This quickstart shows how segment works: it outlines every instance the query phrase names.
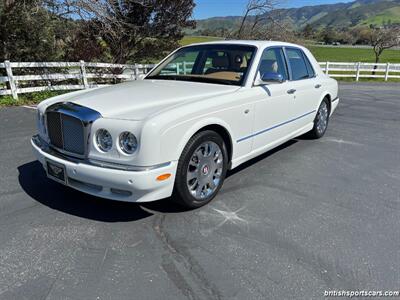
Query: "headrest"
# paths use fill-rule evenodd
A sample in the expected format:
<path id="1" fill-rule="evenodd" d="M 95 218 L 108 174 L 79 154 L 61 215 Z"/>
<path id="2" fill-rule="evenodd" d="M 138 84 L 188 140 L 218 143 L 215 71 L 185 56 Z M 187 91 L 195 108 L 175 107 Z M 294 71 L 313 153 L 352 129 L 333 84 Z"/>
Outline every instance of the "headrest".
<path id="1" fill-rule="evenodd" d="M 236 55 L 234 61 L 236 65 L 242 65 L 243 61 L 243 56 L 241 55 Z"/>
<path id="2" fill-rule="evenodd" d="M 229 58 L 226 56 L 215 56 L 214 58 L 213 56 L 212 63 L 213 67 L 218 68 L 225 68 L 225 69 L 229 68 Z"/>
<path id="3" fill-rule="evenodd" d="M 278 65 L 276 61 L 277 60 L 262 60 L 260 66 L 260 70 L 262 70 L 262 72 L 272 72 L 277 73 L 278 71 Z"/>

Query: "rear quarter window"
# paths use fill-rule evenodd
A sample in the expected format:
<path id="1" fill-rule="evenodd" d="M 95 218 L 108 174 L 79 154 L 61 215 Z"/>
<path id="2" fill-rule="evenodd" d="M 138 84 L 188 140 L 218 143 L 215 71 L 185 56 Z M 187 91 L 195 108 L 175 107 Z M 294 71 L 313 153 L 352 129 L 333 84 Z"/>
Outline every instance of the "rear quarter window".
<path id="1" fill-rule="evenodd" d="M 291 80 L 297 80 L 306 79 L 310 77 L 309 71 L 303 53 L 300 49 L 296 49 L 288 48 L 286 51 L 287 58 L 289 62 L 289 66 L 291 71 L 292 76 Z"/>
<path id="2" fill-rule="evenodd" d="M 307 55 L 303 52 L 304 57 L 307 69 L 309 76 L 310 77 L 314 77 L 316 75 L 313 67 Z"/>

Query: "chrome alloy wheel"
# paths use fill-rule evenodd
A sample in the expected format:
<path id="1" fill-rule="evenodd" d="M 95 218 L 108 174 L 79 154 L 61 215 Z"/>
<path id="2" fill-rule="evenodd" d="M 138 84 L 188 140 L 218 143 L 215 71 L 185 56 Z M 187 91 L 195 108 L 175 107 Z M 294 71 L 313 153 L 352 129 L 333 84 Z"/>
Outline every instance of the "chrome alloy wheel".
<path id="1" fill-rule="evenodd" d="M 329 112 L 328 111 L 328 107 L 325 101 L 323 101 L 320 106 L 317 114 L 316 121 L 316 128 L 319 134 L 323 134 L 325 131 L 327 127 L 328 119 L 329 115 L 328 117 Z"/>
<path id="2" fill-rule="evenodd" d="M 224 158 L 220 147 L 216 143 L 209 141 L 203 143 L 195 150 L 190 159 L 187 171 L 187 187 L 192 196 L 198 200 L 204 200 L 215 192 L 221 183 L 221 177 L 223 169 Z"/>

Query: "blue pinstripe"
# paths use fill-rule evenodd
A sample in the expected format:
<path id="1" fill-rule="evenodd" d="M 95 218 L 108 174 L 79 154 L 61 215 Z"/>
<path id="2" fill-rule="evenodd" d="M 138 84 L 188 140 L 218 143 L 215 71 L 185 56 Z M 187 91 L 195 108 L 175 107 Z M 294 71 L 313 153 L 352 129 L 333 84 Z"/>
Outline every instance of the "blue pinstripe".
<path id="1" fill-rule="evenodd" d="M 316 110 L 312 110 L 314 111 L 309 112 L 297 117 L 279 124 L 278 124 L 266 129 L 264 129 L 251 135 L 243 137 L 237 140 L 237 144 L 238 143 L 253 137 L 264 133 L 269 131 L 287 124 L 302 118 L 316 112 Z"/>

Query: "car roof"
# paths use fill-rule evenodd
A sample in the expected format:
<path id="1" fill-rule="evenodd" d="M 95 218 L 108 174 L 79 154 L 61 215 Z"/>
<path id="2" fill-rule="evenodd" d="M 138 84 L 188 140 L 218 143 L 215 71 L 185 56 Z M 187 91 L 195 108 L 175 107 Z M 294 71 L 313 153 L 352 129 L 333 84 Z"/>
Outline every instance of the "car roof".
<path id="1" fill-rule="evenodd" d="M 302 47 L 302 46 L 290 43 L 277 41 L 272 41 L 252 40 L 219 40 L 221 41 L 204 42 L 200 43 L 196 43 L 188 45 L 186 46 L 201 45 L 211 45 L 216 44 L 237 45 L 241 45 L 254 46 L 258 48 L 263 48 L 273 46 L 287 46 Z"/>

